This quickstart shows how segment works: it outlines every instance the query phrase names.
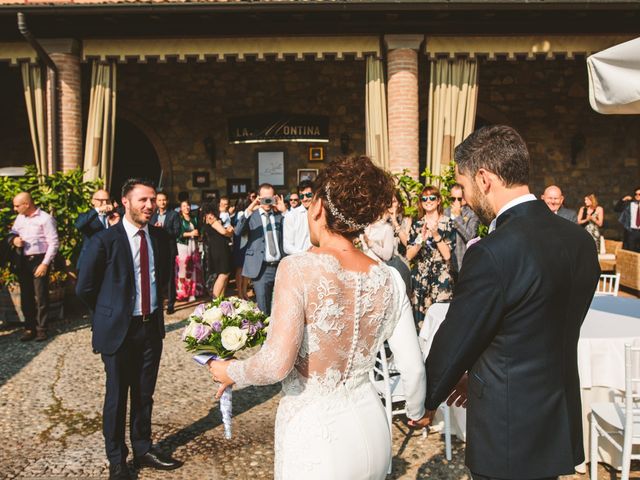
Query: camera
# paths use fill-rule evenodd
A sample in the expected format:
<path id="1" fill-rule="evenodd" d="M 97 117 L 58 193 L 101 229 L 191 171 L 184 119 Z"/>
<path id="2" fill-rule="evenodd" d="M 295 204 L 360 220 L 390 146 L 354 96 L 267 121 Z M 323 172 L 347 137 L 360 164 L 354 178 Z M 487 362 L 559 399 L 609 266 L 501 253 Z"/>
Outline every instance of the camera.
<path id="1" fill-rule="evenodd" d="M 260 203 L 264 205 L 271 205 L 275 203 L 274 198 L 272 197 L 265 197 L 260 199 Z"/>

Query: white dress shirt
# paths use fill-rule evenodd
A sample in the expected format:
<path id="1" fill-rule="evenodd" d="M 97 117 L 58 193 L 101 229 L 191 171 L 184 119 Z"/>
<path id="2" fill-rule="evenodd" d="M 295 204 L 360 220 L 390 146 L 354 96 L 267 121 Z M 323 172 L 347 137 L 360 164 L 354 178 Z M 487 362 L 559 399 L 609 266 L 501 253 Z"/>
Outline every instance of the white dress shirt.
<path id="1" fill-rule="evenodd" d="M 307 209 L 302 205 L 288 211 L 283 222 L 283 248 L 286 254 L 293 254 L 307 251 L 311 246 L 307 214 Z"/>
<path id="2" fill-rule="evenodd" d="M 268 216 L 266 211 L 260 207 L 258 210 L 262 222 L 264 235 L 265 247 L 265 262 L 272 262 L 279 261 L 282 256 L 279 245 L 278 236 L 278 231 L 276 227 L 275 216 L 272 211 L 272 215 Z M 271 255 L 268 248 L 267 237 L 267 219 L 270 218 L 271 228 L 273 231 L 273 237 L 275 241 L 275 246 L 277 254 L 275 257 Z"/>
<path id="3" fill-rule="evenodd" d="M 122 220 L 132 252 L 134 269 L 134 280 L 136 292 L 136 298 L 132 315 L 137 316 L 142 314 L 141 301 L 141 285 L 140 262 L 140 244 L 141 238 L 138 234 L 139 228 L 128 221 L 125 215 Z M 153 248 L 147 224 L 142 229 L 145 233 L 148 249 L 150 288 L 150 309 L 152 314 L 157 308 L 158 304 L 157 300 L 156 277 Z"/>
<path id="4" fill-rule="evenodd" d="M 495 218 L 491 222 L 489 229 L 489 233 L 491 233 L 496 229 L 496 225 L 498 217 L 509 209 L 514 207 L 522 203 L 538 200 L 533 194 L 530 193 L 517 197 L 506 204 L 499 210 Z"/>
<path id="5" fill-rule="evenodd" d="M 98 215 L 98 219 L 103 226 L 107 229 L 109 228 L 108 218 L 106 214 L 102 213 L 98 208 L 95 208 L 95 212 L 96 211 Z"/>
<path id="6" fill-rule="evenodd" d="M 640 229 L 636 224 L 637 214 L 638 216 L 638 210 L 640 207 L 640 203 L 633 201 L 630 204 L 630 226 L 629 224 L 630 229 L 634 229 L 635 230 Z"/>

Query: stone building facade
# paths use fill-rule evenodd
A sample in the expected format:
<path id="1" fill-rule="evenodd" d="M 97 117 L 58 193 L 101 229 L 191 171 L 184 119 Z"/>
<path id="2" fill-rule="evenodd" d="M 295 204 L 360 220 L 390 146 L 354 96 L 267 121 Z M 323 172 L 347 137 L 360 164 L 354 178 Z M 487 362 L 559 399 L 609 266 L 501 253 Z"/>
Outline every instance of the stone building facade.
<path id="1" fill-rule="evenodd" d="M 579 2 L 566 12 L 534 7 L 518 0 L 507 6 L 460 6 L 455 12 L 443 10 L 436 2 L 415 2 L 390 5 L 346 2 L 338 7 L 327 2 L 291 2 L 286 5 L 266 1 L 244 2 L 193 1 L 183 5 L 166 1 L 151 8 L 144 2 L 128 2 L 126 9 L 120 0 L 100 0 L 100 6 L 69 0 L 56 1 L 56 10 L 32 0 L 0 0 L 0 73 L 0 95 L 4 96 L 0 116 L 0 167 L 29 164 L 34 161 L 18 63 L 37 59 L 15 27 L 15 12 L 26 11 L 30 26 L 59 69 L 59 131 L 57 168 L 67 169 L 82 165 L 88 111 L 92 59 L 117 60 L 117 105 L 114 177 L 148 171 L 174 196 L 185 190 L 198 202 L 207 189 L 227 193 L 227 179 L 247 179 L 254 189 L 258 181 L 257 156 L 261 151 L 284 151 L 285 177 L 281 190 L 294 188 L 299 169 L 318 169 L 345 151 L 364 152 L 366 144 L 366 56 L 383 60 L 391 172 L 407 169 L 414 177 L 424 168 L 427 137 L 430 61 L 440 55 L 478 57 L 478 95 L 476 125 L 503 123 L 516 127 L 532 150 L 532 187 L 538 195 L 548 183 L 562 186 L 568 207 L 577 208 L 586 194 L 596 192 L 607 213 L 607 236 L 618 235 L 611 203 L 634 187 L 640 175 L 640 119 L 632 116 L 602 116 L 589 109 L 585 54 L 611 44 L 610 32 L 624 36 L 636 32 L 640 11 L 598 0 L 599 8 L 581 12 Z M 234 144 L 229 141 L 229 118 L 268 113 L 320 115 L 329 119 L 328 143 L 290 142 Z M 459 36 L 491 34 L 499 45 L 490 51 L 476 50 L 477 37 Z M 309 147 L 324 147 L 324 161 L 310 161 Z M 207 187 L 193 185 L 193 172 L 209 174 Z M 527 46 L 524 59 L 518 52 L 503 54 L 514 42 Z M 283 48 L 264 56 L 260 42 Z M 428 48 L 432 40 L 446 48 L 435 53 Z M 367 45 L 366 49 L 344 47 L 344 42 Z M 520 21 L 525 10 L 532 25 Z"/>
<path id="2" fill-rule="evenodd" d="M 165 181 L 171 188 L 174 195 L 183 190 L 195 190 L 194 198 L 198 199 L 200 192 L 192 185 L 192 172 L 197 171 L 209 172 L 211 187 L 225 193 L 227 178 L 251 178 L 252 189 L 257 186 L 257 154 L 262 151 L 285 151 L 285 190 L 296 186 L 298 169 L 318 169 L 342 153 L 339 138 L 348 134 L 350 151 L 364 152 L 364 89 L 365 67 L 363 60 L 347 59 L 339 61 L 311 61 L 196 63 L 131 63 L 118 66 L 118 114 L 144 130 L 151 130 L 157 152 L 167 152 L 159 158 L 161 168 L 166 172 Z M 290 142 L 229 144 L 228 118 L 249 114 L 275 112 L 322 115 L 329 117 L 329 135 L 334 141 L 324 144 Z M 309 161 L 309 146 L 325 147 L 324 161 Z M 213 163 L 205 148 L 205 138 L 211 138 L 215 146 Z"/>

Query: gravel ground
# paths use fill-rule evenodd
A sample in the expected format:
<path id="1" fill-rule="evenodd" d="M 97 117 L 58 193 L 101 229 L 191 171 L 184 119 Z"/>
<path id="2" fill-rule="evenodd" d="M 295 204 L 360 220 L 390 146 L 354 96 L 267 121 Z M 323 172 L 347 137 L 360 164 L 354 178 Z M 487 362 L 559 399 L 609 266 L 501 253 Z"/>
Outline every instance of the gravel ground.
<path id="1" fill-rule="evenodd" d="M 0 478 L 13 479 L 108 478 L 108 465 L 104 455 L 100 415 L 104 391 L 104 374 L 100 357 L 91 352 L 88 319 L 73 314 L 69 319 L 52 324 L 52 338 L 42 343 L 19 343 L 20 329 L 4 327 L 0 332 Z M 185 306 L 166 320 L 168 333 L 165 341 L 158 383 L 154 398 L 153 439 L 162 450 L 185 462 L 181 469 L 170 472 L 159 472 L 147 469 L 132 472 L 137 479 L 272 479 L 273 457 L 273 429 L 275 413 L 280 394 L 278 386 L 250 388 L 234 392 L 234 438 L 228 441 L 224 440 L 219 412 L 212 398 L 213 386 L 206 371 L 196 366 L 180 344 L 180 331 L 184 318 L 193 306 Z M 444 445 L 440 435 L 433 433 L 426 438 L 417 432 L 412 432 L 397 418 L 394 423 L 393 470 L 390 479 L 469 479 L 469 474 L 464 465 L 464 443 L 454 440 L 452 463 L 444 459 Z M 599 477 L 616 478 L 601 465 Z M 566 478 L 587 479 L 585 474 Z M 640 478 L 637 470 L 631 477 Z"/>

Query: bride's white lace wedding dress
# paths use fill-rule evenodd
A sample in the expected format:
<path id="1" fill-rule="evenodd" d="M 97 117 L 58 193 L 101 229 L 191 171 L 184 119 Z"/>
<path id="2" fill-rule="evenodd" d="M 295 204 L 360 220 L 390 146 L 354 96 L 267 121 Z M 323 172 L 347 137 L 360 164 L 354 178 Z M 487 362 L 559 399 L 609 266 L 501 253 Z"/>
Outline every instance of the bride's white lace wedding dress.
<path id="1" fill-rule="evenodd" d="M 365 273 L 344 270 L 336 258 L 330 255 L 307 252 L 284 258 L 277 271 L 270 331 L 267 341 L 259 352 L 248 360 L 231 362 L 227 373 L 236 383 L 236 388 L 248 385 L 265 385 L 282 381 L 284 395 L 278 407 L 275 430 L 275 478 L 289 480 L 384 479 L 391 457 L 391 438 L 382 405 L 369 381 L 369 373 L 373 367 L 376 354 L 386 338 L 394 354 L 394 362 L 402 376 L 408 417 L 416 419 L 423 415 L 426 380 L 409 302 L 405 293 L 405 285 L 397 272 L 383 264 L 374 265 Z"/>

